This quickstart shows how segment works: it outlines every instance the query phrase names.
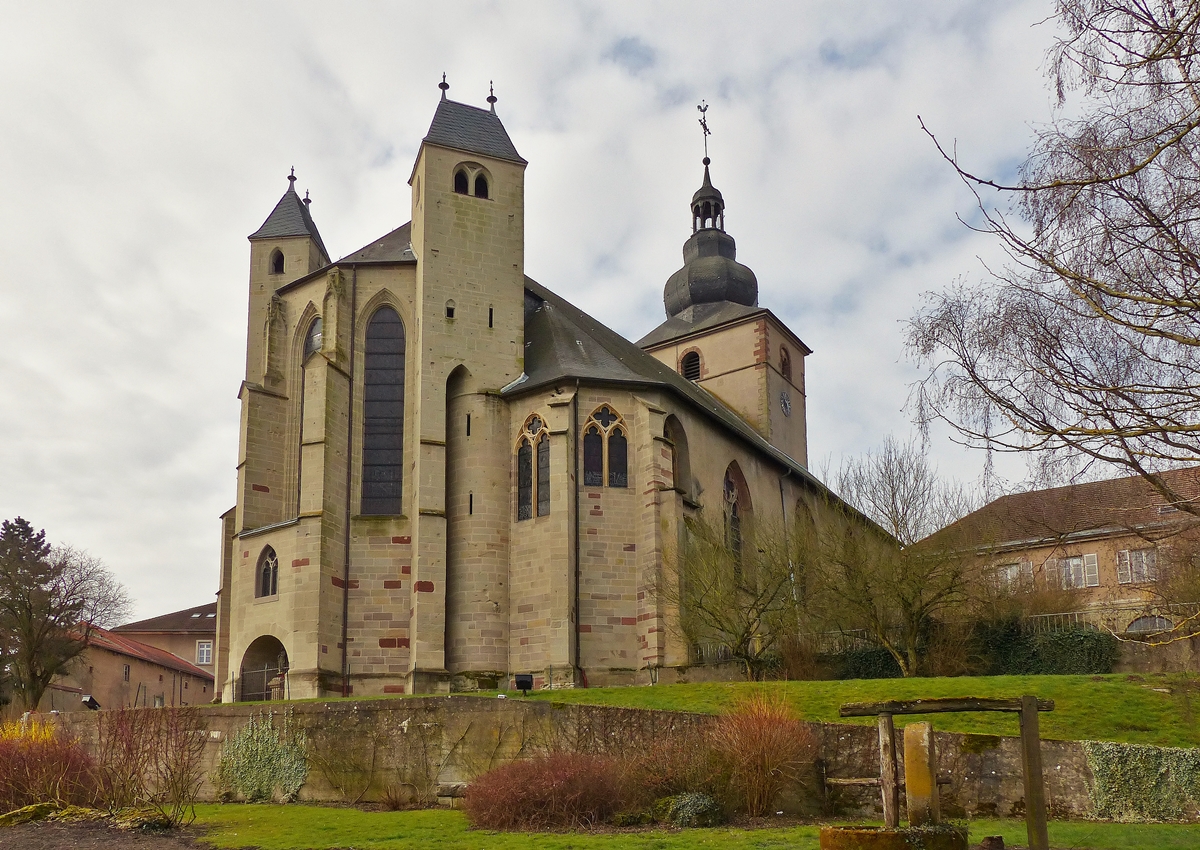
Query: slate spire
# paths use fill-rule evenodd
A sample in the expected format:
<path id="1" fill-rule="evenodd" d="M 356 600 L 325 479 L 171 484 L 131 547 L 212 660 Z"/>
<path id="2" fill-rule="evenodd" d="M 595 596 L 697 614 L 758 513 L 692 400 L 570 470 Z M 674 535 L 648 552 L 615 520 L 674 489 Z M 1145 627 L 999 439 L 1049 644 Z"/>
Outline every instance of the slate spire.
<path id="1" fill-rule="evenodd" d="M 288 176 L 289 186 L 271 213 L 257 231 L 249 236 L 250 240 L 261 239 L 296 237 L 309 237 L 315 241 L 325 261 L 329 262 L 329 256 L 309 210 L 310 201 L 301 199 L 295 190 L 294 167 Z"/>

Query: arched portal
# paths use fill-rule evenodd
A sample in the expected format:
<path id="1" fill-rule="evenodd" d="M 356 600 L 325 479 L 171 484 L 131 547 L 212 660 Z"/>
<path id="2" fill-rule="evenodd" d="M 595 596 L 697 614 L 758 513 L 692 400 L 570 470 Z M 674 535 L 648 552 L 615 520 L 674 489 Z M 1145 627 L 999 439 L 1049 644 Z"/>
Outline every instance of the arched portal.
<path id="1" fill-rule="evenodd" d="M 263 635 L 254 640 L 243 655 L 237 692 L 239 701 L 253 701 L 288 698 L 288 690 L 286 681 L 289 668 L 287 651 L 278 639 L 270 635 Z"/>

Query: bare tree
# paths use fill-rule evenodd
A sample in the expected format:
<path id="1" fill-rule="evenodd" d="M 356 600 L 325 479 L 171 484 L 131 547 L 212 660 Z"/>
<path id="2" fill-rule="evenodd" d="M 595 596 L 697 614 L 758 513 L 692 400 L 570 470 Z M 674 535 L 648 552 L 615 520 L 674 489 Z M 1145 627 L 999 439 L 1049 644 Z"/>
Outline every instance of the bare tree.
<path id="1" fill-rule="evenodd" d="M 670 553 L 659 590 L 661 597 L 678 612 L 677 629 L 691 646 L 708 644 L 721 647 L 743 665 L 747 680 L 760 678 L 773 648 L 783 635 L 794 633 L 796 612 L 795 565 L 801 562 L 803 529 L 786 533 L 760 521 L 731 529 L 728 521 L 715 523 L 703 515 L 687 519 L 678 552 Z"/>
<path id="2" fill-rule="evenodd" d="M 848 503 L 879 524 L 877 528 L 863 522 L 848 505 L 829 499 L 825 512 L 831 519 L 816 532 L 816 549 L 808 561 L 806 609 L 813 618 L 839 630 L 863 630 L 895 659 L 904 677 L 916 675 L 920 665 L 920 645 L 936 617 L 965 600 L 973 554 L 953 540 L 953 535 L 943 535 L 937 546 L 920 546 L 922 538 L 968 513 L 973 507 L 972 495 L 962 485 L 942 481 L 918 443 L 901 444 L 890 436 L 879 451 L 845 463 L 837 475 L 838 488 Z"/>
<path id="3" fill-rule="evenodd" d="M 908 345 L 930 374 L 916 386 L 912 401 L 919 421 L 945 420 L 970 444 L 994 451 L 1030 452 L 1042 467 L 1113 464 L 1146 477 L 1167 501 L 1200 516 L 1200 503 L 1184 498 L 1154 473 L 1177 464 L 1200 462 L 1200 119 L 1200 4 L 1195 0 L 1057 0 L 1055 18 L 1062 33 L 1049 52 L 1049 73 L 1063 111 L 1039 131 L 1017 182 L 1009 186 L 971 173 L 960 166 L 956 152 L 937 147 L 976 194 L 982 218 L 977 229 L 998 239 L 1009 261 L 977 283 L 963 283 L 928 298 L 909 324 Z M 990 203 L 993 190 L 1012 201 L 1007 214 Z"/>
<path id="4" fill-rule="evenodd" d="M 26 709 L 35 709 L 53 678 L 65 672 L 70 662 L 85 649 L 92 627 L 112 625 L 126 615 L 130 604 L 125 591 L 100 560 L 68 546 L 52 547 L 46 541 L 44 530 L 36 532 L 27 521 L 19 517 L 0 524 L 0 645 L 5 651 L 4 661 L 11 688 Z"/>

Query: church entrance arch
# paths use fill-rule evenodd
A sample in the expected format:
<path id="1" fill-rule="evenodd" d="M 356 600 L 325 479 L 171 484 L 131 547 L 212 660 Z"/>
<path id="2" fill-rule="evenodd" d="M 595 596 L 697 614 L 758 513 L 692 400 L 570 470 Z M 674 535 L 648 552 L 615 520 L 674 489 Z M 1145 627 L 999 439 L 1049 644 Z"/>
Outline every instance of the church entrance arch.
<path id="1" fill-rule="evenodd" d="M 254 640 L 247 649 L 242 660 L 239 680 L 238 701 L 256 701 L 288 698 L 287 675 L 289 668 L 287 652 L 281 642 L 273 636 L 263 635 Z"/>

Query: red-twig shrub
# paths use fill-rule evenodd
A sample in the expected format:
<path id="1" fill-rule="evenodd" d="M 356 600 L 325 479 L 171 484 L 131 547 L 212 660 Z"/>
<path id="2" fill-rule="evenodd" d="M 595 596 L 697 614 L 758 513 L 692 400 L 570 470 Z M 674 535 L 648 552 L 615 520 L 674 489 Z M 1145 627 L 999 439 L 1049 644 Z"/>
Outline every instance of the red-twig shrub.
<path id="1" fill-rule="evenodd" d="M 728 782 L 728 768 L 711 743 L 713 723 L 684 730 L 676 730 L 654 741 L 653 745 L 627 756 L 623 761 L 625 782 L 631 804 L 647 808 L 659 799 L 687 792 L 703 792 L 718 798 L 724 797 Z"/>
<path id="2" fill-rule="evenodd" d="M 0 813 L 41 802 L 54 802 L 62 804 L 90 804 L 94 798 L 94 768 L 92 760 L 82 745 L 54 725 L 34 720 L 23 723 L 0 724 Z"/>
<path id="3" fill-rule="evenodd" d="M 476 828 L 503 830 L 519 829 L 532 830 L 554 827 L 583 827 L 603 822 L 623 807 L 624 799 L 621 765 L 613 758 L 588 754 L 560 752 L 530 760 L 514 762 L 494 769 L 478 777 L 467 790 L 463 804 L 468 818 Z"/>
<path id="4" fill-rule="evenodd" d="M 774 800 L 785 786 L 797 779 L 802 769 L 813 761 L 816 751 L 814 738 L 803 722 L 799 721 L 782 697 L 758 693 L 741 702 L 734 711 L 721 717 L 714 725 L 710 739 L 714 748 L 727 766 L 731 789 L 738 807 L 751 816 L 762 816 L 769 811 Z"/>

